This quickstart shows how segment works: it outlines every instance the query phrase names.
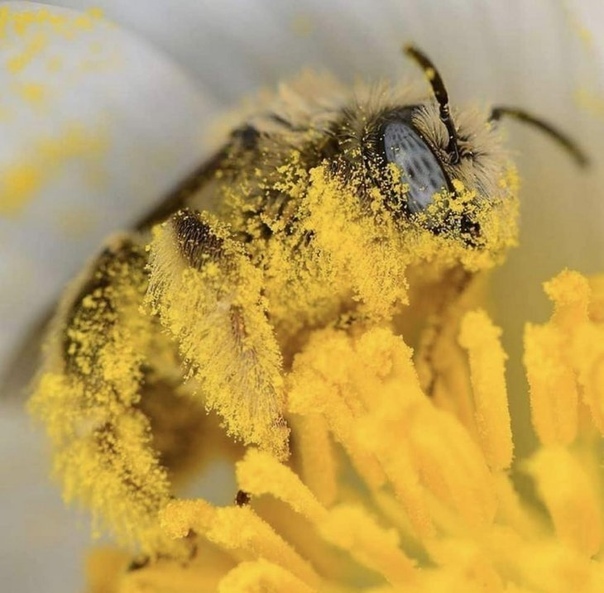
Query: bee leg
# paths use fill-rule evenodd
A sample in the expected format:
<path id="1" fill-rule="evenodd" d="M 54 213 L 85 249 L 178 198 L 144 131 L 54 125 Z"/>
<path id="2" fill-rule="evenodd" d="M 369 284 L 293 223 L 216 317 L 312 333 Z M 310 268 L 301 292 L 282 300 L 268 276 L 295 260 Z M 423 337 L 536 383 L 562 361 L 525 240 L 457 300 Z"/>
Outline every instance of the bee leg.
<path id="1" fill-rule="evenodd" d="M 161 227 L 155 227 L 149 255 L 149 280 L 148 301 L 164 326 L 177 341 L 182 358 L 188 363 L 190 377 L 198 386 L 207 408 L 216 410 L 223 418 L 229 435 L 248 444 L 255 444 L 284 459 L 288 452 L 287 440 L 289 432 L 283 419 L 282 358 L 267 313 L 267 304 L 263 296 L 264 272 L 251 262 L 243 244 L 233 239 L 228 228 L 210 215 L 184 209 L 176 213 Z"/>
<path id="2" fill-rule="evenodd" d="M 157 512 L 169 499 L 169 481 L 152 447 L 149 420 L 139 407 L 146 355 L 157 331 L 157 323 L 142 308 L 147 286 L 147 256 L 144 245 L 134 235 L 118 237 L 109 243 L 61 302 L 46 351 L 44 364 L 31 401 L 32 411 L 43 419 L 54 445 L 55 470 L 63 482 L 65 498 L 77 500 L 92 510 L 96 528 L 109 527 L 123 542 L 140 544 L 142 553 L 154 554 L 157 550 L 175 548 L 157 528 Z"/>

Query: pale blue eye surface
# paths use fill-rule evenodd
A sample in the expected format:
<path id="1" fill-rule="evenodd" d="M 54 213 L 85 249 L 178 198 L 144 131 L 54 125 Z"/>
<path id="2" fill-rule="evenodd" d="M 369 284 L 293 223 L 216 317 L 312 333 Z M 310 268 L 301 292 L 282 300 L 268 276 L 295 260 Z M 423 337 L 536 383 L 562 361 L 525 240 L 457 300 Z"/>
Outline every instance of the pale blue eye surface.
<path id="1" fill-rule="evenodd" d="M 384 129 L 383 134 L 385 154 L 389 163 L 394 163 L 401 171 L 401 182 L 409 185 L 408 200 L 409 210 L 413 213 L 420 212 L 430 204 L 434 195 L 448 188 L 448 183 L 441 166 L 432 151 L 412 126 L 403 122 L 395 121 L 387 123 Z"/>

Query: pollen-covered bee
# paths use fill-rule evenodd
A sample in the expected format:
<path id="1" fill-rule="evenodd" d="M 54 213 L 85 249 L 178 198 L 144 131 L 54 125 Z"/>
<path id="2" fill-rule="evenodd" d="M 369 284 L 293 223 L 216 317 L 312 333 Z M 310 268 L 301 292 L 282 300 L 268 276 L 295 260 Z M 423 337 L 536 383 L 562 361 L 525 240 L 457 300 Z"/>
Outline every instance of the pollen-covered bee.
<path id="1" fill-rule="evenodd" d="M 204 409 L 217 411 L 229 436 L 245 445 L 255 445 L 284 460 L 291 450 L 285 382 L 293 361 L 315 329 L 333 326 L 352 332 L 369 325 L 419 326 L 414 344 L 425 391 L 431 396 L 438 389 L 439 367 L 434 355 L 441 319 L 477 273 L 499 264 L 516 241 L 518 197 L 515 170 L 503 146 L 498 121 L 505 113 L 531 122 L 561 141 L 580 162 L 584 157 L 571 142 L 545 124 L 517 110 L 497 108 L 486 114 L 477 110 L 451 110 L 443 81 L 433 64 L 415 47 L 406 50 L 427 75 L 432 92 L 427 94 L 425 84 L 357 89 L 352 93 L 327 78 L 305 76 L 280 90 L 269 105 L 233 131 L 221 150 L 131 232 L 112 237 L 79 279 L 67 290 L 58 310 L 31 406 L 45 422 L 56 449 L 56 464 L 68 498 L 84 500 L 122 538 L 136 541 L 148 552 L 165 546 L 154 526 L 157 513 L 172 496 L 172 479 L 203 449 Z"/>

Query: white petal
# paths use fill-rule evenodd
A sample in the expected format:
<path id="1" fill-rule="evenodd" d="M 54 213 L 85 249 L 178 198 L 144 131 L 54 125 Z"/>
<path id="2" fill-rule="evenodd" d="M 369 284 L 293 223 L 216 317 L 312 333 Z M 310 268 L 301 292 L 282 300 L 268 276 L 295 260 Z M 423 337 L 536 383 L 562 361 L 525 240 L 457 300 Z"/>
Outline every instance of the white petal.
<path id="1" fill-rule="evenodd" d="M 0 573 L 2 577 L 2 590 L 17 593 L 61 593 L 82 590 L 85 557 L 90 544 L 89 521 L 73 509 L 66 511 L 58 486 L 50 483 L 49 474 L 50 461 L 48 451 L 48 442 L 40 430 L 34 434 L 29 423 L 22 411 L 5 405 L 0 416 L 0 481 L 2 485 L 0 519 L 3 535 L 0 541 Z"/>
<path id="2" fill-rule="evenodd" d="M 54 24 L 47 9 L 35 4 L 7 2 L 0 8 L 6 29 L 0 44 L 0 86 L 3 90 L 0 101 L 0 247 L 2 254 L 0 261 L 0 368 L 23 329 L 47 308 L 68 279 L 110 230 L 123 229 L 204 158 L 204 126 L 216 108 L 181 71 L 142 41 L 100 20 L 61 9 L 52 9 Z"/>

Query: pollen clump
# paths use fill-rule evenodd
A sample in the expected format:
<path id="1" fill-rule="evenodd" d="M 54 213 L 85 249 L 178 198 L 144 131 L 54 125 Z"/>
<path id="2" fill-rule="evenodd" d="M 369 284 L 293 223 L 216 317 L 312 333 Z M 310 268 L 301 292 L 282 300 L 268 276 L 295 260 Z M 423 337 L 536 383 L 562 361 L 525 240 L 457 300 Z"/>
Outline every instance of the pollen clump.
<path id="1" fill-rule="evenodd" d="M 400 236 L 393 224 L 384 217 L 379 216 L 375 218 L 364 216 L 356 192 L 328 174 L 324 167 L 318 167 L 311 172 L 306 206 L 309 210 L 304 225 L 307 232 L 312 232 L 315 238 L 317 251 L 330 254 L 328 261 L 335 283 L 352 283 L 356 299 L 361 302 L 368 315 L 382 317 L 388 316 L 394 303 L 407 303 L 407 290 L 405 272 L 408 261 L 400 255 L 406 252 L 400 248 Z"/>
<path id="2" fill-rule="evenodd" d="M 283 404 L 281 369 L 281 355 L 266 316 L 266 307 L 262 295 L 262 274 L 249 261 L 236 243 L 229 238 L 228 228 L 205 214 L 199 220 L 192 214 L 185 214 L 156 230 L 149 251 L 150 284 L 148 294 L 148 302 L 165 327 L 178 342 L 181 355 L 189 368 L 189 378 L 196 383 L 208 409 L 215 409 L 224 419 L 229 434 L 248 443 L 258 444 L 281 458 L 286 455 L 288 431 L 282 418 Z M 203 241 L 192 244 L 191 232 L 204 237 Z"/>

